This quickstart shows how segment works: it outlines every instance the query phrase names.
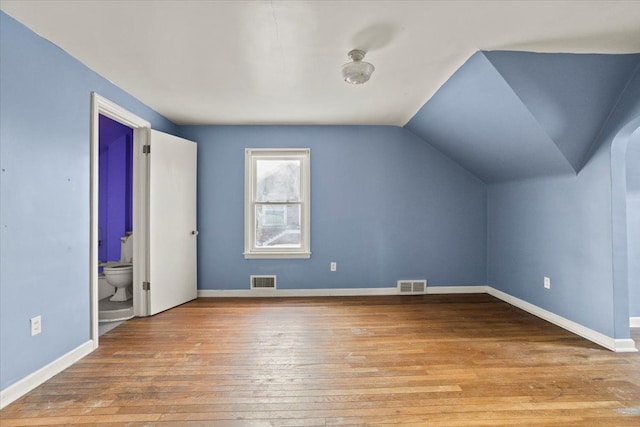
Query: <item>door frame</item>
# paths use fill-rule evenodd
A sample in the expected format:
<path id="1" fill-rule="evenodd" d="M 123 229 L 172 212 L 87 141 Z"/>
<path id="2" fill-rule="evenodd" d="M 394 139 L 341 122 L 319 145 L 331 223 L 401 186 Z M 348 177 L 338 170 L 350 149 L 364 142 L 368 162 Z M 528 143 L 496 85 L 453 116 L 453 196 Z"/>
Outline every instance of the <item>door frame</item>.
<path id="1" fill-rule="evenodd" d="M 99 154 L 99 115 L 103 115 L 131 128 L 133 132 L 133 187 L 132 192 L 133 208 L 133 307 L 135 316 L 148 316 L 147 292 L 142 289 L 142 283 L 148 276 L 148 261 L 147 257 L 148 249 L 147 229 L 148 225 L 148 157 L 142 153 L 142 147 L 148 144 L 151 126 L 149 122 L 143 119 L 96 93 L 92 91 L 91 97 L 90 146 L 90 250 L 89 271 L 90 293 L 90 336 L 94 350 L 99 346 L 98 317 L 98 228 Z"/>

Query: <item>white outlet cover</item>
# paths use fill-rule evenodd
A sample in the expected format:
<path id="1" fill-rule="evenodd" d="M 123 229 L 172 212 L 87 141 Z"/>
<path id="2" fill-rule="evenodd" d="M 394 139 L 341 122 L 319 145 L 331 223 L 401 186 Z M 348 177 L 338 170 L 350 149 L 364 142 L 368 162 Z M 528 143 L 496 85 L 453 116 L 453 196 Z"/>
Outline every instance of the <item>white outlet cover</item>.
<path id="1" fill-rule="evenodd" d="M 41 316 L 39 315 L 30 319 L 31 331 L 31 336 L 39 335 L 42 331 L 42 325 Z"/>
<path id="2" fill-rule="evenodd" d="M 337 269 L 337 263 L 335 262 L 331 262 L 330 265 L 330 270 L 332 271 L 336 271 Z"/>
<path id="3" fill-rule="evenodd" d="M 550 288 L 550 278 L 548 277 L 544 277 L 543 284 L 544 282 L 544 287 L 546 288 Z"/>

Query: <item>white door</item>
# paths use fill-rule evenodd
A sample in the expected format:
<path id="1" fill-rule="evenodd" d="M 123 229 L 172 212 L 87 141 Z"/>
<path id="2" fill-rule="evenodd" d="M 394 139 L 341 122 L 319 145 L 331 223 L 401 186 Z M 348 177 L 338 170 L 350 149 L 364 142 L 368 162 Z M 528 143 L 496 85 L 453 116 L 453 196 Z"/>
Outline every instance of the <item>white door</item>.
<path id="1" fill-rule="evenodd" d="M 157 131 L 151 130 L 150 136 L 149 169 L 149 207 L 148 226 L 149 246 L 148 251 L 149 269 L 148 280 L 150 284 L 148 302 L 149 316 L 197 298 L 197 270 L 196 182 L 197 145 L 193 142 Z"/>

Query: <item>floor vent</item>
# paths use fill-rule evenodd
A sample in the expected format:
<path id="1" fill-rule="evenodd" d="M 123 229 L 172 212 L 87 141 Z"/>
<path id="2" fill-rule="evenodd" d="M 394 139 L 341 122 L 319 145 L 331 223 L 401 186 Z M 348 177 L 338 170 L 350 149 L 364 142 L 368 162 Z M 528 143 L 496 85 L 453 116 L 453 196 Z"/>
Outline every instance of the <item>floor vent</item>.
<path id="1" fill-rule="evenodd" d="M 412 295 L 425 294 L 426 292 L 427 284 L 427 280 L 401 280 L 397 282 L 398 292 L 400 294 L 414 294 Z"/>
<path id="2" fill-rule="evenodd" d="M 250 285 L 251 289 L 276 289 L 276 275 L 266 276 L 250 275 Z"/>

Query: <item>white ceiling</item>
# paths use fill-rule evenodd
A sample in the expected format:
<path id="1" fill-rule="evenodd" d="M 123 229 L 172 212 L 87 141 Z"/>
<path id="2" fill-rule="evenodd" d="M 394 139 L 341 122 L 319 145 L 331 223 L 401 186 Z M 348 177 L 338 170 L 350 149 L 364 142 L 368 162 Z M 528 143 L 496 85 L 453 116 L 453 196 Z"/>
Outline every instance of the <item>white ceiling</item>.
<path id="1" fill-rule="evenodd" d="M 640 1 L 266 1 L 113 1 L 1 0 L 1 9 L 177 124 L 360 124 L 403 125 L 476 50 L 521 50 L 543 52 L 606 53 L 640 53 Z M 347 52 L 355 47 L 368 52 L 365 59 L 377 67 L 370 81 L 364 85 L 348 85 L 340 79 L 340 66 L 348 61 Z"/>

